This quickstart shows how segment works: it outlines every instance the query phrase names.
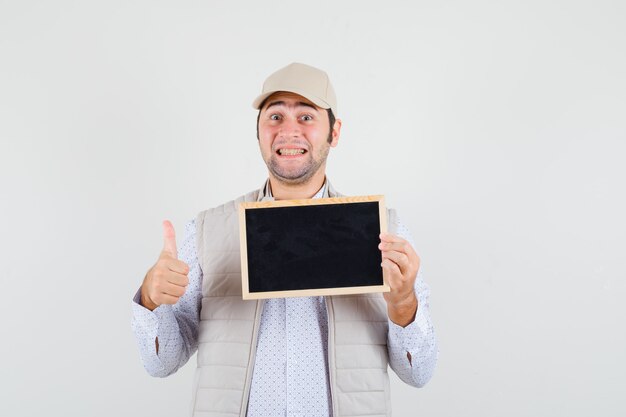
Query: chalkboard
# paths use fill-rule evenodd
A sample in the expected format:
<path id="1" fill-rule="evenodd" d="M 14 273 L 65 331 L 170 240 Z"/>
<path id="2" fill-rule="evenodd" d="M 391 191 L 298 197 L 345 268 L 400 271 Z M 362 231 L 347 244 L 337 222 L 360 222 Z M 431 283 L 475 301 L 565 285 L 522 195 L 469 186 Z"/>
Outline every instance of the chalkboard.
<path id="1" fill-rule="evenodd" d="M 378 248 L 380 232 L 387 232 L 386 213 L 383 196 L 362 196 L 315 199 L 270 201 L 241 203 L 239 210 L 242 282 L 242 298 L 246 299 L 383 292 L 389 290 L 381 265 L 381 253 Z"/>

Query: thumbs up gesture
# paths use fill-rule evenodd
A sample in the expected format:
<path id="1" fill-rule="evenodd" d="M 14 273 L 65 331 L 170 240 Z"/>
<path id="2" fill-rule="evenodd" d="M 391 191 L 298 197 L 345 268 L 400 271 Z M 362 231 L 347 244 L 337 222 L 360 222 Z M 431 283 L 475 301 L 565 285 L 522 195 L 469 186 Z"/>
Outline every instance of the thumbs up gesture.
<path id="1" fill-rule="evenodd" d="M 175 233 L 173 226 L 170 221 L 166 220 L 163 223 L 164 246 L 155 265 L 148 271 L 144 279 L 141 289 L 141 304 L 150 310 L 153 310 L 161 304 L 175 304 L 184 293 L 189 282 L 188 278 L 189 266 L 184 262 L 177 259 L 177 251 Z"/>

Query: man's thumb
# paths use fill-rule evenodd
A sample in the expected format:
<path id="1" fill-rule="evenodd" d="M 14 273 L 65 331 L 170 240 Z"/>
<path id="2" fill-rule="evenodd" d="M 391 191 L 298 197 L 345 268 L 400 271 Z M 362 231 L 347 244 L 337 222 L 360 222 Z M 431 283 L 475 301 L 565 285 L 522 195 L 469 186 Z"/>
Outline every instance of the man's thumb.
<path id="1" fill-rule="evenodd" d="M 162 224 L 163 224 L 163 231 L 164 241 L 163 252 L 169 253 L 172 257 L 177 258 L 177 252 L 175 232 L 174 228 L 172 224 L 169 220 L 164 220 Z"/>

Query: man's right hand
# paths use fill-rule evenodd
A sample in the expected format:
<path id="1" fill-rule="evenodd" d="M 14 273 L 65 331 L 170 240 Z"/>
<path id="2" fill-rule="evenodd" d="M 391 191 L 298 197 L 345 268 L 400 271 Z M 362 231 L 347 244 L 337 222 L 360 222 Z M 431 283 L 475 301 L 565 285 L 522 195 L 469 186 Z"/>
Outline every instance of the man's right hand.
<path id="1" fill-rule="evenodd" d="M 170 221 L 166 220 L 163 223 L 164 245 L 163 249 L 156 263 L 147 273 L 144 279 L 141 289 L 141 304 L 150 310 L 153 310 L 161 304 L 175 304 L 184 293 L 189 282 L 188 278 L 189 266 L 184 262 L 177 259 L 177 251 L 175 233 L 174 228 Z"/>

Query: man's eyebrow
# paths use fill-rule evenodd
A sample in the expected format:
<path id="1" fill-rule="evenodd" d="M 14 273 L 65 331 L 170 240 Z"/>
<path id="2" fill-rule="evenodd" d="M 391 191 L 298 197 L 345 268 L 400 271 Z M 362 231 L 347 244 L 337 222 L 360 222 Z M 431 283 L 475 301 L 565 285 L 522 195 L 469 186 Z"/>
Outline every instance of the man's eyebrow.
<path id="1" fill-rule="evenodd" d="M 309 107 L 315 110 L 317 110 L 317 108 L 313 105 L 309 103 L 302 102 L 298 102 L 299 105 L 302 106 Z"/>
<path id="2" fill-rule="evenodd" d="M 275 106 L 281 105 L 285 105 L 285 102 L 283 101 L 274 101 L 267 105 L 268 106 L 264 109 L 267 111 L 270 107 Z M 313 105 L 309 103 L 303 102 L 299 102 L 297 103 L 299 106 L 303 106 L 311 108 L 317 111 L 317 108 Z"/>

